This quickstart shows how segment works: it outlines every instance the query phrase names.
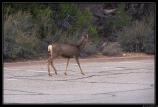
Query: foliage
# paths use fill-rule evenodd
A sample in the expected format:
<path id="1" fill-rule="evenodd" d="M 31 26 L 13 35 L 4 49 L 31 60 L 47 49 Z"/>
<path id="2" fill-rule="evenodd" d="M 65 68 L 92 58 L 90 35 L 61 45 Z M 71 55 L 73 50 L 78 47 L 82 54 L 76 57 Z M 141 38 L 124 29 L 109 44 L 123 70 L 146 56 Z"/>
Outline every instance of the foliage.
<path id="1" fill-rule="evenodd" d="M 122 50 L 119 43 L 115 42 L 110 42 L 107 44 L 108 45 L 104 47 L 102 51 L 103 56 L 104 55 L 111 56 L 118 56 L 122 55 Z"/>
<path id="2" fill-rule="evenodd" d="M 32 17 L 33 16 L 28 13 L 26 13 L 19 11 L 14 15 L 10 15 L 4 23 L 4 53 L 4 57 L 12 58 L 21 57 L 29 57 L 29 55 L 34 55 L 36 51 L 36 48 L 38 45 L 37 31 L 34 30 L 34 24 L 31 22 L 33 22 Z"/>
<path id="3" fill-rule="evenodd" d="M 154 39 L 155 41 L 154 35 L 154 31 L 150 25 L 149 27 L 149 24 L 145 21 L 147 20 L 142 20 L 144 21 L 137 21 L 133 22 L 133 24 L 129 26 L 124 28 L 123 30 L 118 33 L 119 37 L 118 38 L 119 43 L 120 41 L 121 46 L 123 49 L 123 50 L 131 52 L 145 52 L 154 53 Z"/>
<path id="4" fill-rule="evenodd" d="M 36 3 L 31 4 L 27 3 L 25 4 L 21 3 L 17 4 L 11 3 L 5 3 L 4 6 L 4 58 L 15 58 L 22 57 L 27 58 L 31 57 L 38 56 L 46 52 L 47 47 L 48 43 L 55 42 L 55 41 L 64 42 L 68 41 L 76 43 L 82 34 L 83 33 L 84 29 L 88 29 L 91 25 L 92 28 L 93 26 L 91 23 L 92 19 L 92 15 L 90 11 L 88 10 L 82 11 L 78 8 L 77 4 L 71 3 L 67 3 L 59 4 L 55 6 L 57 4 L 50 5 L 52 6 L 45 4 L 34 4 Z"/>
<path id="5" fill-rule="evenodd" d="M 128 25 L 130 22 L 131 18 L 125 10 L 125 4 L 119 4 L 116 12 L 115 18 L 113 20 L 109 20 L 111 21 L 109 22 L 111 27 L 114 31 L 117 29 L 119 29 L 123 27 Z"/>
<path id="6" fill-rule="evenodd" d="M 42 56 L 46 56 L 46 54 L 48 43 L 57 42 L 64 42 L 77 43 L 78 41 L 84 33 L 89 33 L 89 44 L 83 51 L 88 54 L 93 54 L 97 53 L 97 49 L 100 41 L 118 42 L 123 50 L 133 52 L 139 52 L 154 53 L 155 49 L 154 45 L 155 41 L 155 18 L 154 20 L 155 12 L 155 4 L 153 3 L 104 3 L 107 5 L 98 4 L 90 5 L 92 4 L 68 3 L 3 3 L 3 27 L 4 43 L 3 52 L 4 58 L 14 58 L 12 59 L 21 58 L 28 58 Z M 95 10 L 102 8 L 103 10 L 109 6 L 116 8 L 116 12 L 111 15 L 105 15 L 97 17 L 95 15 Z M 102 52 L 106 55 L 115 55 L 116 51 L 121 52 L 118 50 L 121 50 L 118 44 L 110 43 L 107 48 Z M 111 53 L 107 53 L 106 50 L 110 50 Z M 100 6 L 97 8 L 95 7 Z"/>
<path id="7" fill-rule="evenodd" d="M 116 11 L 115 15 L 107 17 L 104 23 L 104 27 L 103 32 L 104 30 L 104 35 L 106 35 L 106 38 L 109 40 L 107 41 L 116 42 L 117 35 L 115 33 L 122 29 L 124 27 L 130 24 L 131 22 L 131 17 L 127 12 L 125 9 L 125 5 L 124 3 L 120 3 L 116 9 Z"/>
<path id="8" fill-rule="evenodd" d="M 100 40 L 97 30 L 98 29 L 94 26 L 90 26 L 88 30 L 88 33 L 91 37 L 92 41 L 96 44 L 98 44 L 98 43 Z"/>
<path id="9" fill-rule="evenodd" d="M 127 3 L 126 7 L 127 9 L 128 14 L 131 16 L 132 16 L 132 20 L 134 21 L 135 20 L 141 20 L 145 17 L 150 15 L 151 13 L 154 14 L 155 14 L 156 4 L 154 3 Z"/>
<path id="10" fill-rule="evenodd" d="M 90 55 L 97 53 L 97 48 L 96 44 L 95 44 L 91 42 L 89 43 L 88 44 L 84 49 L 83 51 L 87 54 Z"/>

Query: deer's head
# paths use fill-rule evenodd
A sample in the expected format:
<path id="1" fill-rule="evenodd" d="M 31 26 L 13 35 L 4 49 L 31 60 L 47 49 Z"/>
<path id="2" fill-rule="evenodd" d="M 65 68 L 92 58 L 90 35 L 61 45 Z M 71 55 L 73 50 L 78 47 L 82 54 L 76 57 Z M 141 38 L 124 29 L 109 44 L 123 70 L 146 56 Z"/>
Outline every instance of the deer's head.
<path id="1" fill-rule="evenodd" d="M 88 41 L 88 34 L 84 34 L 81 38 L 80 43 L 79 41 L 79 46 L 82 48 L 84 48 L 86 44 Z"/>
<path id="2" fill-rule="evenodd" d="M 81 38 L 81 42 L 87 42 L 88 40 L 88 34 L 84 34 Z"/>

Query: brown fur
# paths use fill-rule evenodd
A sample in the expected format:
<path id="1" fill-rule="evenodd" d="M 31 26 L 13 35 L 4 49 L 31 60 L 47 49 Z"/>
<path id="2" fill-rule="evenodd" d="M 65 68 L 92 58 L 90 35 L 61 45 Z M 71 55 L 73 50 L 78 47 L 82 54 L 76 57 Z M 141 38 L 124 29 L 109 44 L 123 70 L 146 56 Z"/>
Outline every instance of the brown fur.
<path id="1" fill-rule="evenodd" d="M 84 74 L 81 68 L 79 61 L 79 58 L 78 60 L 80 53 L 81 49 L 83 48 L 88 40 L 88 35 L 86 35 L 82 36 L 82 37 L 78 44 L 74 44 L 62 43 L 56 43 L 52 44 L 52 48 L 51 51 L 49 48 L 48 51 L 48 75 L 51 76 L 50 71 L 50 64 L 54 70 L 56 75 L 57 75 L 57 72 L 55 68 L 53 62 L 55 57 L 56 58 L 57 56 L 61 56 L 67 58 L 68 58 L 66 68 L 65 75 L 67 75 L 67 73 L 66 73 L 70 58 L 74 58 L 73 57 L 75 58 L 78 65 L 80 69 L 81 73 L 81 74 L 85 75 Z M 52 51 L 52 56 L 51 54 L 50 50 L 51 52 Z"/>

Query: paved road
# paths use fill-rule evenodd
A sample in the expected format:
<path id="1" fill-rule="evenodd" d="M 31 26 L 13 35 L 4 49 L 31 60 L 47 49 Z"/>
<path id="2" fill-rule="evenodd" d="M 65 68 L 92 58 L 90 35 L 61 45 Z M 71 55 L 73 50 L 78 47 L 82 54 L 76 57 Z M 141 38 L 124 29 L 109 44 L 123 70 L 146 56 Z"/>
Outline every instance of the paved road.
<path id="1" fill-rule="evenodd" d="M 44 62 L 35 62 L 7 63 L 4 64 L 3 81 L 4 79 L 3 86 L 3 104 L 12 103 L 58 103 L 56 104 L 63 103 L 92 103 L 117 104 L 122 103 L 120 104 L 125 104 L 144 103 L 142 104 L 150 103 L 154 103 L 155 99 L 154 82 L 154 57 L 150 58 L 145 58 L 137 60 L 137 57 L 133 60 L 114 60 L 112 61 L 104 59 L 91 59 L 87 60 L 82 58 L 80 61 L 82 68 L 86 75 L 81 75 L 78 67 L 74 60 L 70 60 L 70 64 L 68 67 L 68 74 L 66 77 L 64 74 L 64 70 L 66 65 L 65 60 L 56 59 L 55 67 L 58 71 L 58 75 L 55 75 L 53 71 L 53 77 L 49 77 L 47 74 L 47 67 Z"/>

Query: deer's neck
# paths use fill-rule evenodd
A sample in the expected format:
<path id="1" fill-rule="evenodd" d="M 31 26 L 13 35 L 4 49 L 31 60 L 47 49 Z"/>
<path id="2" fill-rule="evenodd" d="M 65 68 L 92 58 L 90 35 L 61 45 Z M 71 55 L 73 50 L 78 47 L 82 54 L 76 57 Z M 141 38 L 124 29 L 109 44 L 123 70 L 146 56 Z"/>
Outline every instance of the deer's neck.
<path id="1" fill-rule="evenodd" d="M 81 41 L 80 39 L 80 42 L 78 44 L 79 49 L 80 49 L 84 48 L 85 44 L 85 42 L 83 38 Z"/>

